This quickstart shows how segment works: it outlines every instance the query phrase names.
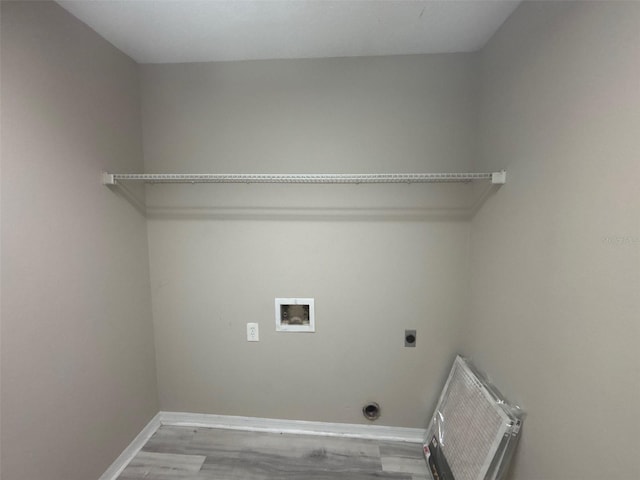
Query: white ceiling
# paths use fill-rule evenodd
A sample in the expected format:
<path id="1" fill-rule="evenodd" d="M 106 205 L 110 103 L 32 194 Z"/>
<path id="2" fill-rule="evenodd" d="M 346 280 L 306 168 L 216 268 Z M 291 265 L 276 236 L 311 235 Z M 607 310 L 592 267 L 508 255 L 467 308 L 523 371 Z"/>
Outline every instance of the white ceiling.
<path id="1" fill-rule="evenodd" d="M 147 0 L 58 0 L 59 4 L 139 63 L 168 63 L 287 58 L 310 58 L 463 52 L 479 50 L 519 4 L 520 0 L 485 1 L 435 0 L 426 1 L 394 0 Z"/>

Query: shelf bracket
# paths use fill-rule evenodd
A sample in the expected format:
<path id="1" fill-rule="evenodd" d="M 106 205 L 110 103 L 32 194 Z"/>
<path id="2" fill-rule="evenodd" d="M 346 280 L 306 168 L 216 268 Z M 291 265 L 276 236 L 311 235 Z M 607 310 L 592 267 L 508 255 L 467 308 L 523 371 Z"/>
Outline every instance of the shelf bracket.
<path id="1" fill-rule="evenodd" d="M 503 170 L 499 172 L 493 172 L 491 175 L 491 183 L 495 185 L 501 185 L 506 183 L 506 172 L 507 171 Z"/>
<path id="2" fill-rule="evenodd" d="M 117 183 L 115 178 L 115 174 L 113 174 L 106 172 L 102 172 L 101 180 L 103 185 L 116 185 Z"/>

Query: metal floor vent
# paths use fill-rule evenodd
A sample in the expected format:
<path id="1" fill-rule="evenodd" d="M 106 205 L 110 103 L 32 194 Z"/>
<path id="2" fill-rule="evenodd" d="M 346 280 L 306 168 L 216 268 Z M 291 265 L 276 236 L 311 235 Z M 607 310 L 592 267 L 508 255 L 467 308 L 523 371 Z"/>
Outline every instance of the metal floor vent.
<path id="1" fill-rule="evenodd" d="M 424 444 L 425 455 L 432 475 L 435 480 L 496 480 L 503 477 L 518 437 L 523 415 L 519 408 L 508 404 L 496 388 L 474 369 L 468 360 L 458 356 L 454 363 L 429 426 Z"/>

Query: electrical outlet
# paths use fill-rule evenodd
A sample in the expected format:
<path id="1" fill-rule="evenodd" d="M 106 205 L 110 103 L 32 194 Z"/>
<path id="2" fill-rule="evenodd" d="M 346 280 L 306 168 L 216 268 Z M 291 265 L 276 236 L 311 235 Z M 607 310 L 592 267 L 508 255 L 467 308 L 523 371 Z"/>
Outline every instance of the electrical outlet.
<path id="1" fill-rule="evenodd" d="M 405 330 L 405 342 L 404 346 L 407 347 L 415 347 L 416 345 L 416 338 L 417 340 L 416 330 Z"/>
<path id="2" fill-rule="evenodd" d="M 255 342 L 259 341 L 259 330 L 258 323 L 247 323 L 247 341 L 251 342 Z"/>

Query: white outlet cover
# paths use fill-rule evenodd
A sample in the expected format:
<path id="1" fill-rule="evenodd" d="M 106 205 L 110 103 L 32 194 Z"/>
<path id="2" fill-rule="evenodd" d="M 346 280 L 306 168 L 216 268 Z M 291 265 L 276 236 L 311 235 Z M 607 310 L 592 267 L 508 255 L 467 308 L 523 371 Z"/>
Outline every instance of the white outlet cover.
<path id="1" fill-rule="evenodd" d="M 247 323 L 247 341 L 251 342 L 255 342 L 259 341 L 259 328 L 258 323 Z"/>

